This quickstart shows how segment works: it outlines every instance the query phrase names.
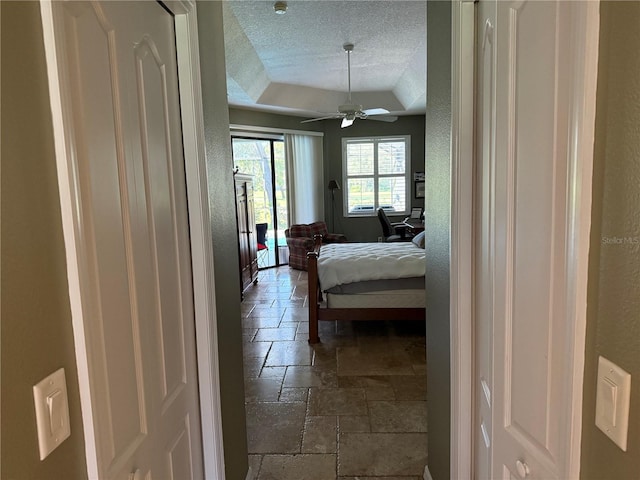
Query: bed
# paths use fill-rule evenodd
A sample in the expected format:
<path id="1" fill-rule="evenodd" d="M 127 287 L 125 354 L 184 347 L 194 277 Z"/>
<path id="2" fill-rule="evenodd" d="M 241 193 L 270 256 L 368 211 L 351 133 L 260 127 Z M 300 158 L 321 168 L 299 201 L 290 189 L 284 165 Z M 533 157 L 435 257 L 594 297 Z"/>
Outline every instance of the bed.
<path id="1" fill-rule="evenodd" d="M 322 245 L 320 237 L 316 237 L 313 251 L 308 253 L 309 321 L 309 344 L 319 343 L 318 322 L 322 320 L 425 320 L 425 297 L 424 280 L 426 263 L 424 249 L 412 242 L 380 243 L 349 243 Z"/>

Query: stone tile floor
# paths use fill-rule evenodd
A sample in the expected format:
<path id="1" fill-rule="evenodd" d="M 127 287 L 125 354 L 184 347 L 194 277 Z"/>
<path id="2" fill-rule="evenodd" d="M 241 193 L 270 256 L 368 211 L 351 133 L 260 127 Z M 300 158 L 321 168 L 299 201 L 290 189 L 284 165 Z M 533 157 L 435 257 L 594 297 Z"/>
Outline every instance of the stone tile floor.
<path id="1" fill-rule="evenodd" d="M 282 267 L 259 272 L 259 283 L 249 288 L 242 303 L 245 389 L 249 458 L 254 480 L 420 480 L 427 458 L 425 331 L 422 322 L 320 322 L 321 344 L 313 346 L 307 344 L 307 291 L 306 272 Z"/>

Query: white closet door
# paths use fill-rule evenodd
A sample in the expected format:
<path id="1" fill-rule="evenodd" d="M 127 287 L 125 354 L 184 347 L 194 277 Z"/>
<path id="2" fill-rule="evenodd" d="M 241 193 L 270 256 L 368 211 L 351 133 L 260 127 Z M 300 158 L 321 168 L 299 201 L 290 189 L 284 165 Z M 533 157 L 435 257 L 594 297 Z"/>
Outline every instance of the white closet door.
<path id="1" fill-rule="evenodd" d="M 66 68 L 63 88 L 72 126 L 71 145 L 78 213 L 76 237 L 79 243 L 84 327 L 98 470 L 100 478 L 141 479 L 201 479 L 203 467 L 195 351 L 194 312 L 184 165 L 173 16 L 158 2 L 54 2 L 54 19 L 65 35 L 57 37 Z"/>
<path id="2" fill-rule="evenodd" d="M 478 125 L 476 285 L 476 443 L 475 462 L 478 478 L 517 478 L 562 479 L 570 477 L 576 385 L 576 355 L 581 355 L 573 334 L 576 328 L 574 287 L 579 280 L 574 275 L 579 260 L 571 255 L 577 241 L 572 235 L 572 223 L 582 213 L 576 200 L 579 189 L 573 179 L 578 161 L 575 155 L 582 119 L 575 114 L 578 102 L 582 102 L 585 18 L 586 2 L 522 0 L 480 2 L 478 22 Z"/>

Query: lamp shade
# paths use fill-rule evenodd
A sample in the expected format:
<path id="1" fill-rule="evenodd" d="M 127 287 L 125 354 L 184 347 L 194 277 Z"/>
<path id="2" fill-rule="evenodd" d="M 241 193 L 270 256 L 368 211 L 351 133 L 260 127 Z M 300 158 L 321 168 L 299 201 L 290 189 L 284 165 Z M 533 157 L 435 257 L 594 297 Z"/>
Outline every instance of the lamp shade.
<path id="1" fill-rule="evenodd" d="M 329 184 L 328 185 L 328 189 L 334 191 L 332 190 L 340 189 L 340 187 L 336 180 L 330 180 Z"/>

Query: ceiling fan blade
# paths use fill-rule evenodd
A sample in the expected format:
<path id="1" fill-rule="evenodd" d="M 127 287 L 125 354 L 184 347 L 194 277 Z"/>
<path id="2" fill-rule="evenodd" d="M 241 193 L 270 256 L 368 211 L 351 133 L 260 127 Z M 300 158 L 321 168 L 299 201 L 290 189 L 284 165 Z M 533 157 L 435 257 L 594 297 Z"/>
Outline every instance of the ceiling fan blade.
<path id="1" fill-rule="evenodd" d="M 374 115 L 382 115 L 391 113 L 386 109 L 382 108 L 370 108 L 372 109 L 368 109 L 362 110 L 363 113 L 369 116 Z"/>
<path id="2" fill-rule="evenodd" d="M 369 116 L 368 115 L 367 120 L 372 120 L 388 122 L 394 122 L 399 118 L 396 116 L 386 115 L 382 115 L 380 116 Z"/>
<path id="3" fill-rule="evenodd" d="M 317 121 L 324 120 L 328 119 L 341 118 L 340 116 L 334 114 L 334 115 L 325 116 L 321 117 L 304 120 L 299 123 L 305 123 Z"/>
<path id="4" fill-rule="evenodd" d="M 341 125 L 341 128 L 345 128 L 350 126 L 353 124 L 354 120 L 354 119 L 343 118 Z"/>

